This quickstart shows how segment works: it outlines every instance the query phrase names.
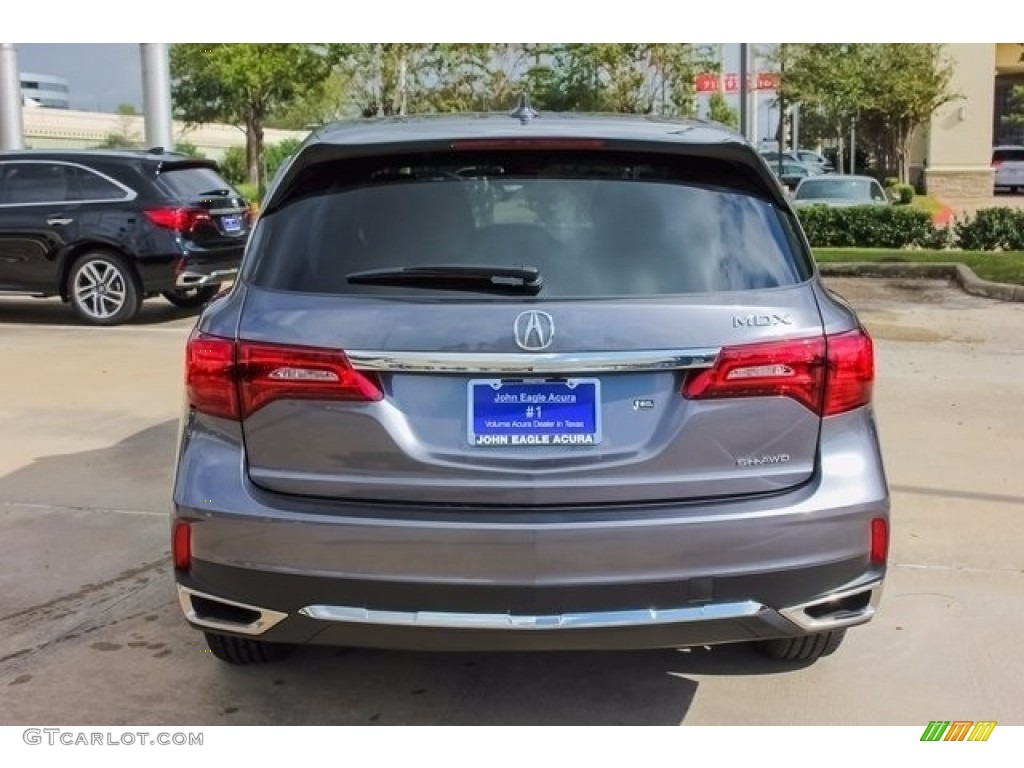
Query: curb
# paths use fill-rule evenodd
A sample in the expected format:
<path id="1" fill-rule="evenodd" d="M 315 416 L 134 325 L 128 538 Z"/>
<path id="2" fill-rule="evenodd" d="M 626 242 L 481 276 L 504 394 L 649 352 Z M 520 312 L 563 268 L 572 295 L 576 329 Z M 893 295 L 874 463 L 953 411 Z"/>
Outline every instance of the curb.
<path id="1" fill-rule="evenodd" d="M 826 277 L 935 278 L 953 280 L 965 293 L 992 299 L 1010 302 L 1024 302 L 1024 285 L 1017 285 L 994 282 L 981 279 L 966 264 L 955 262 L 917 263 L 865 262 L 834 262 L 818 264 L 820 274 Z"/>

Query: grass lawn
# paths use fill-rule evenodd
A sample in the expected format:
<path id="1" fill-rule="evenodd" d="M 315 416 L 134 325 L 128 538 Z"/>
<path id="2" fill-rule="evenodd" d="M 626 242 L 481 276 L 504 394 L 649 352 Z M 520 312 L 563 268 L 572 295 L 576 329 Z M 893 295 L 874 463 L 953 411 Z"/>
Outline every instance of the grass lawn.
<path id="1" fill-rule="evenodd" d="M 819 263 L 868 262 L 890 262 L 894 263 L 925 262 L 960 262 L 970 267 L 980 278 L 991 281 L 1024 285 L 1024 251 L 992 252 L 969 251 L 907 250 L 841 248 L 816 248 L 813 253 Z"/>

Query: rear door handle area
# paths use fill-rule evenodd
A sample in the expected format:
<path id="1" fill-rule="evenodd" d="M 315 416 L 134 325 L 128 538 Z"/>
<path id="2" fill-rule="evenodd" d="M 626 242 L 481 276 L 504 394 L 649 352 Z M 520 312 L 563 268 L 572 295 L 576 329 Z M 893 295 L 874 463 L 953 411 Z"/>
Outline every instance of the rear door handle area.
<path id="1" fill-rule="evenodd" d="M 52 226 L 65 226 L 73 222 L 73 218 L 65 216 L 56 215 L 47 218 L 46 221 L 47 225 Z"/>

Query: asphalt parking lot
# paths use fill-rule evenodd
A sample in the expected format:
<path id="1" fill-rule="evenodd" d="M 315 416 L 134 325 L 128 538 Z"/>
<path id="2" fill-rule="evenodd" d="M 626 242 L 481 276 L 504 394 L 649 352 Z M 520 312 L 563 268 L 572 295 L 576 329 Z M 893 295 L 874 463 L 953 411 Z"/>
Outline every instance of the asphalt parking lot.
<path id="1" fill-rule="evenodd" d="M 305 648 L 280 665 L 236 669 L 215 661 L 180 616 L 169 575 L 166 515 L 181 393 L 182 346 L 195 317 L 157 301 L 147 302 L 135 324 L 112 329 L 83 328 L 59 302 L 0 299 L 0 334 L 5 370 L 0 379 L 0 724 L 537 724 L 924 725 L 937 718 L 1024 724 L 1024 658 L 1018 650 L 1024 631 L 1024 352 L 1024 304 L 1003 304 L 966 295 L 942 283 L 838 280 L 830 284 L 858 306 L 878 345 L 876 404 L 894 504 L 890 576 L 879 616 L 868 626 L 852 631 L 837 655 L 805 668 L 769 663 L 743 647 L 581 654 L 428 654 Z"/>

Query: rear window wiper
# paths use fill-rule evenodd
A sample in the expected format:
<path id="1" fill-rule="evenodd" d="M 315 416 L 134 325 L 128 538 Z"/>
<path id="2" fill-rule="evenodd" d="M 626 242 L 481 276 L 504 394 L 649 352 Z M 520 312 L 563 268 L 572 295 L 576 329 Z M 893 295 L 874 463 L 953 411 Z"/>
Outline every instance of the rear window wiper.
<path id="1" fill-rule="evenodd" d="M 227 188 L 221 188 L 219 189 L 209 190 L 199 194 L 200 197 L 227 196 L 231 194 L 231 190 Z"/>
<path id="2" fill-rule="evenodd" d="M 512 295 L 538 295 L 544 283 L 538 268 L 531 266 L 492 266 L 439 264 L 368 270 L 346 274 L 347 281 L 352 284 L 405 286 L 453 290 L 480 291 Z"/>

